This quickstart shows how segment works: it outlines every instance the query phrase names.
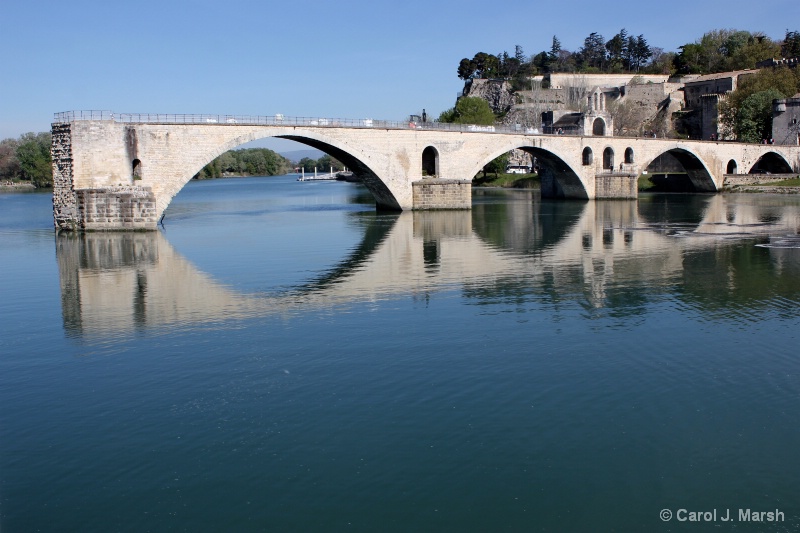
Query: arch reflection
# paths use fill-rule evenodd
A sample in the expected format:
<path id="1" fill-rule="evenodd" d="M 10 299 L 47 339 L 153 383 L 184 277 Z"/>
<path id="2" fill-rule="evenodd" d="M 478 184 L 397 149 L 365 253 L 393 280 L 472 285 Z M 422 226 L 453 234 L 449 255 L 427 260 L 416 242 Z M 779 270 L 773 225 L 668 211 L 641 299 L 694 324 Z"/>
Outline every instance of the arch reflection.
<path id="1" fill-rule="evenodd" d="M 754 310 L 776 294 L 795 300 L 800 291 L 800 208 L 797 201 L 760 196 L 730 195 L 707 197 L 667 195 L 646 197 L 638 201 L 552 202 L 530 192 L 483 191 L 471 212 L 414 212 L 390 215 L 371 214 L 362 225 L 364 234 L 359 245 L 341 261 L 307 281 L 281 291 L 243 293 L 218 282 L 178 253 L 160 232 L 58 234 L 55 244 L 60 275 L 63 323 L 67 334 L 82 337 L 128 334 L 143 329 L 199 325 L 271 315 L 286 316 L 317 309 L 340 308 L 407 296 L 431 298 L 438 292 L 456 292 L 473 304 L 489 304 L 506 300 L 543 306 L 554 312 L 563 305 L 577 305 L 586 310 L 611 309 L 620 317 L 648 313 L 648 303 L 667 294 L 712 312 L 731 305 Z M 783 238 L 781 248 L 771 247 L 771 239 Z"/>

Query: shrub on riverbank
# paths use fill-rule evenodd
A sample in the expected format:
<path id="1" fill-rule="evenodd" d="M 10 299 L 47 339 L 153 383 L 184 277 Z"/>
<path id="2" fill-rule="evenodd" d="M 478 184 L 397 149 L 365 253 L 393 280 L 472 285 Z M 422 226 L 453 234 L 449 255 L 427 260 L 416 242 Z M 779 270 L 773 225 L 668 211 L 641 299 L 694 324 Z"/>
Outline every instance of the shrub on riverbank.
<path id="1" fill-rule="evenodd" d="M 49 132 L 35 134 L 27 133 L 16 139 L 9 138 L 0 141 L 0 181 L 22 181 L 32 184 L 35 188 L 52 187 L 53 182 L 50 150 L 51 136 Z"/>
<path id="2" fill-rule="evenodd" d="M 219 178 L 225 176 L 269 176 L 286 174 L 292 170 L 291 164 L 287 159 L 271 150 L 264 148 L 253 148 L 249 149 L 232 150 L 224 153 L 208 164 L 193 177 L 197 179 L 206 179 Z"/>
<path id="3" fill-rule="evenodd" d="M 482 177 L 477 177 L 473 179 L 473 186 L 512 188 L 536 189 L 540 188 L 541 180 L 538 174 L 510 174 L 500 173 L 496 175 L 486 175 Z"/>

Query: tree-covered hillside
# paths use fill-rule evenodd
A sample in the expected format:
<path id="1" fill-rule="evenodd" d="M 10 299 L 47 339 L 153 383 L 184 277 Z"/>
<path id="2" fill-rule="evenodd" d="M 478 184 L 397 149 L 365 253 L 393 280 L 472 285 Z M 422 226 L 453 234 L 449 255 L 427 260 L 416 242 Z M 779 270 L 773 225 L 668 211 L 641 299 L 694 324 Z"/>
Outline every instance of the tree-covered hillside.
<path id="1" fill-rule="evenodd" d="M 800 56 L 800 31 L 787 31 L 782 40 L 774 40 L 762 33 L 731 29 L 711 30 L 694 42 L 681 45 L 677 51 L 667 51 L 648 42 L 644 34 L 634 35 L 623 28 L 609 40 L 597 32 L 592 32 L 574 52 L 564 48 L 557 36 L 553 36 L 550 49 L 526 57 L 521 45 L 516 45 L 513 55 L 505 51 L 495 54 L 479 51 L 471 59 L 466 57 L 459 62 L 457 74 L 460 79 L 483 78 L 499 78 L 511 80 L 523 88 L 530 76 L 561 72 L 590 73 L 617 73 L 634 72 L 644 74 L 704 74 L 754 68 L 757 62 L 771 58 Z"/>

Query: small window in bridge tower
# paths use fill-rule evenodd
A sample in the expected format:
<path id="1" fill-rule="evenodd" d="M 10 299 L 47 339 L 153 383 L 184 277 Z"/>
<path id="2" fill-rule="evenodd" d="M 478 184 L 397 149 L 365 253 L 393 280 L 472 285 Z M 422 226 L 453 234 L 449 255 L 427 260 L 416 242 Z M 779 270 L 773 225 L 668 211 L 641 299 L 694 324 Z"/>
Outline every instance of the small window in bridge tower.
<path id="1" fill-rule="evenodd" d="M 584 166 L 588 166 L 592 164 L 593 162 L 593 153 L 590 147 L 585 147 L 583 151 L 583 153 L 582 162 Z"/>
<path id="2" fill-rule="evenodd" d="M 603 157 L 603 169 L 614 170 L 614 154 L 613 150 L 609 147 L 604 150 Z"/>
<path id="3" fill-rule="evenodd" d="M 132 172 L 134 180 L 142 180 L 142 173 L 141 175 L 142 170 L 141 161 L 138 159 L 134 159 L 132 162 Z"/>
<path id="4" fill-rule="evenodd" d="M 605 136 L 605 122 L 600 118 L 596 118 L 593 123 L 593 127 L 592 134 L 596 136 Z"/>
<path id="5" fill-rule="evenodd" d="M 628 147 L 625 152 L 625 164 L 633 164 L 634 162 L 634 153 L 632 148 Z"/>

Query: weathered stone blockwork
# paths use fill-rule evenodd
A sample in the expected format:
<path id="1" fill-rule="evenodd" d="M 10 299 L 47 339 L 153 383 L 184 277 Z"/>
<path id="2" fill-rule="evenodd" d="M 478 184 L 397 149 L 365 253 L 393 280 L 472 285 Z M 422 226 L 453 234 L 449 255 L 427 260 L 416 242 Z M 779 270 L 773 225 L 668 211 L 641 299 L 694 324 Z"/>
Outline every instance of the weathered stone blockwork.
<path id="1" fill-rule="evenodd" d="M 760 174 L 725 174 L 724 188 L 729 189 L 735 187 L 762 184 L 766 184 L 778 182 L 798 177 L 798 173 L 793 173 L 789 174 L 772 174 L 768 175 Z"/>
<path id="2" fill-rule="evenodd" d="M 427 178 L 412 183 L 413 193 L 413 204 L 415 210 L 450 209 L 471 209 L 471 180 L 452 180 L 432 178 Z"/>
<path id="3" fill-rule="evenodd" d="M 71 136 L 71 125 L 67 123 L 53 125 L 52 130 L 51 154 L 53 174 L 53 202 L 54 224 L 57 229 L 74 230 L 77 225 L 77 204 L 73 184 L 73 166 Z"/>
<path id="4" fill-rule="evenodd" d="M 637 177 L 634 175 L 620 174 L 598 174 L 595 179 L 595 188 L 596 198 L 601 199 L 636 199 L 638 196 L 638 190 Z"/>
<path id="5" fill-rule="evenodd" d="M 156 200 L 152 191 L 148 188 L 133 186 L 120 186 L 96 189 L 79 189 L 75 191 L 78 212 L 79 228 L 83 230 L 153 230 L 157 228 Z"/>

